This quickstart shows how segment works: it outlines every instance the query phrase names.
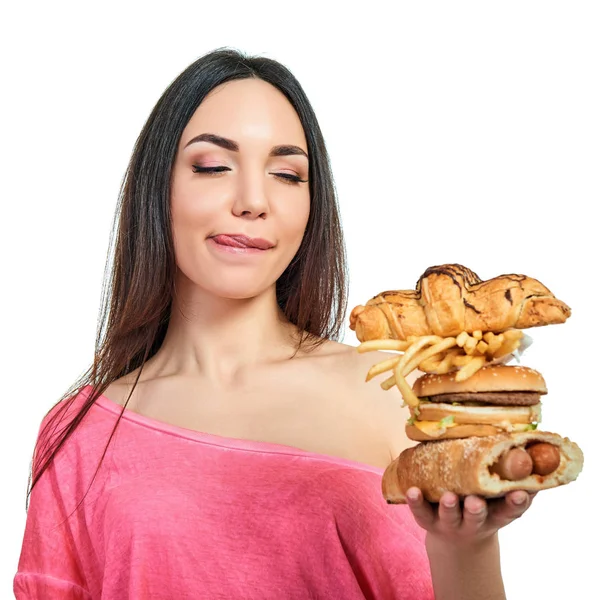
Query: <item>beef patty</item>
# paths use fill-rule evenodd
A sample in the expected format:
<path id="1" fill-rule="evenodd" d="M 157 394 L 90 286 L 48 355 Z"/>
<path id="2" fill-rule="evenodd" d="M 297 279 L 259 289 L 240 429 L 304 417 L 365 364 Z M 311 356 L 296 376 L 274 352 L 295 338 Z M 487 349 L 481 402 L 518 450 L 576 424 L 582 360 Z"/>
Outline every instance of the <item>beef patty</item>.
<path id="1" fill-rule="evenodd" d="M 484 404 L 489 404 L 505 406 L 529 406 L 534 405 L 540 402 L 540 394 L 535 392 L 465 392 L 461 393 L 452 393 L 428 396 L 427 399 L 432 402 L 442 403 L 463 402 L 476 402 Z"/>

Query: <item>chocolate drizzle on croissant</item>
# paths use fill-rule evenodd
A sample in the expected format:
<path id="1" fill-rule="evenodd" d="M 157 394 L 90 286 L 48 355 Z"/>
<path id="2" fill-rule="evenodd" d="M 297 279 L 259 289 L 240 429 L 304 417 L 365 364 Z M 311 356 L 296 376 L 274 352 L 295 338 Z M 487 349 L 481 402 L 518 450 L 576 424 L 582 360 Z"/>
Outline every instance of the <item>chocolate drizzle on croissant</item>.
<path id="1" fill-rule="evenodd" d="M 420 294 L 422 281 L 432 275 L 445 275 L 449 277 L 455 285 L 460 288 L 465 287 L 472 287 L 482 282 L 478 275 L 469 269 L 461 265 L 455 264 L 447 264 L 445 265 L 429 267 L 418 280 L 415 286 L 418 294 Z"/>
<path id="2" fill-rule="evenodd" d="M 520 274 L 504 274 L 483 282 L 475 272 L 459 264 L 447 264 L 428 268 L 419 279 L 414 290 L 386 291 L 369 300 L 366 305 L 355 307 L 350 316 L 350 325 L 361 342 L 376 339 L 397 339 L 404 340 L 409 336 L 437 335 L 445 337 L 458 335 L 462 331 L 473 332 L 477 330 L 499 332 L 512 328 L 522 329 L 565 322 L 571 313 L 570 308 L 556 297 L 538 280 Z"/>

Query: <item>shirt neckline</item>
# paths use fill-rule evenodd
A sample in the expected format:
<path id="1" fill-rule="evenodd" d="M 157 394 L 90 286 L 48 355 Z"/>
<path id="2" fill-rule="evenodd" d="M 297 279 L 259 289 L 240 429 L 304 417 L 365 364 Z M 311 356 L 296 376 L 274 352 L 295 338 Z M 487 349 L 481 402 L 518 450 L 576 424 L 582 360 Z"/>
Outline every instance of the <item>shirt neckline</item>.
<path id="1" fill-rule="evenodd" d="M 252 452 L 275 454 L 311 458 L 328 462 L 337 465 L 356 468 L 382 475 L 385 469 L 357 461 L 310 451 L 291 446 L 267 442 L 224 436 L 181 427 L 151 418 L 123 407 L 101 393 L 95 401 L 95 405 L 116 415 L 123 413 L 121 418 L 140 426 L 178 437 L 210 445 L 231 449 L 235 449 Z M 87 385 L 82 389 L 86 394 L 86 399 L 91 395 L 92 385 Z"/>

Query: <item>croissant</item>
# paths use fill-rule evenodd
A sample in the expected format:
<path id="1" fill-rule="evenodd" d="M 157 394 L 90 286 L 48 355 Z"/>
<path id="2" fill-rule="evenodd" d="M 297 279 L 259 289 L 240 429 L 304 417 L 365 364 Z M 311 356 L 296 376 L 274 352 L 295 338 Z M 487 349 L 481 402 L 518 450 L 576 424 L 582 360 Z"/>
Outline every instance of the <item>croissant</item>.
<path id="1" fill-rule="evenodd" d="M 540 282 L 525 275 L 505 274 L 483 282 L 474 272 L 459 264 L 446 264 L 428 268 L 419 279 L 414 290 L 386 291 L 369 300 L 366 305 L 355 306 L 350 315 L 350 328 L 355 331 L 359 342 L 377 339 L 391 339 L 406 340 L 408 336 L 438 335 L 444 337 L 456 336 L 463 331 L 471 333 L 477 330 L 499 332 L 512 328 L 522 329 L 552 324 L 564 323 L 571 314 L 571 309 L 563 302 L 559 300 Z"/>

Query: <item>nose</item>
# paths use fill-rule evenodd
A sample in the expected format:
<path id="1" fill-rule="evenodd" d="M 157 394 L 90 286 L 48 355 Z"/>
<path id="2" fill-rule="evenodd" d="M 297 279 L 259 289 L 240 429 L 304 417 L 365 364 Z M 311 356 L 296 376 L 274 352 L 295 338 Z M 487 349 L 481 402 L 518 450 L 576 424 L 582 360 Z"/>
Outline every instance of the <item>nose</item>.
<path id="1" fill-rule="evenodd" d="M 237 194 L 231 211 L 237 216 L 255 219 L 256 218 L 266 218 L 269 211 L 269 204 L 263 178 L 258 174 L 254 174 L 246 176 L 242 179 L 241 186 Z"/>

